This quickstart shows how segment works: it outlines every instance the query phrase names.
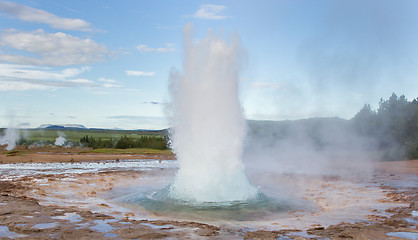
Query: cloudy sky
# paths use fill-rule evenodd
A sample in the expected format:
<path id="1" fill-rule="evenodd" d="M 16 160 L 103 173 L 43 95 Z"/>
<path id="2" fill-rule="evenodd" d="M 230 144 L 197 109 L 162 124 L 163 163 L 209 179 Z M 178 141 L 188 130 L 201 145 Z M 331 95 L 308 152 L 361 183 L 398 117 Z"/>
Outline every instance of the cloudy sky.
<path id="1" fill-rule="evenodd" d="M 358 0 L 342 1 L 324 0 L 202 1 L 198 0 L 176 1 L 165 0 L 145 1 L 93 1 L 75 0 L 71 1 L 39 0 L 0 1 L 0 127 L 8 127 L 11 123 L 25 127 L 36 127 L 44 123 L 60 124 L 76 123 L 91 127 L 135 129 L 143 128 L 154 129 L 166 127 L 164 104 L 168 98 L 168 81 L 170 69 L 175 68 L 182 69 L 182 28 L 189 23 L 194 25 L 197 40 L 203 38 L 210 28 L 228 40 L 233 33 L 238 33 L 246 53 L 246 63 L 240 78 L 240 98 L 247 118 L 277 120 L 316 117 L 338 117 L 349 119 L 367 102 L 377 109 L 380 98 L 386 99 L 394 92 L 399 95 L 403 94 L 410 100 L 418 96 L 418 0 Z"/>

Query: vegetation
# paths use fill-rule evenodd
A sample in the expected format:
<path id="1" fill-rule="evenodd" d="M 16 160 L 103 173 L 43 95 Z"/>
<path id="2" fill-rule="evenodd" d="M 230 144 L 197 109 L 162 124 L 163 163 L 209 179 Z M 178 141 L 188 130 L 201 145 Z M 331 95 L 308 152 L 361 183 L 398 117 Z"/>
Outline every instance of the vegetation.
<path id="1" fill-rule="evenodd" d="M 96 153 L 107 154 L 151 154 L 156 155 L 154 154 L 163 155 L 172 155 L 172 154 L 171 150 L 162 150 L 143 148 L 138 148 L 122 149 L 106 148 L 103 148 L 99 149 L 95 149 L 90 152 Z"/>
<path id="2" fill-rule="evenodd" d="M 79 146 L 90 147 L 94 149 L 99 149 L 103 148 L 110 149 L 117 149 L 140 148 L 160 150 L 168 150 L 167 141 L 167 133 L 165 130 L 159 131 L 124 130 L 87 129 L 20 129 L 20 137 L 17 143 L 19 145 L 54 145 L 55 141 L 58 136 L 63 136 L 66 140 L 66 146 Z M 0 129 L 2 132 L 5 129 Z"/>
<path id="3" fill-rule="evenodd" d="M 390 160 L 407 158 L 412 159 L 418 159 L 418 98 L 410 102 L 403 95 L 399 97 L 393 93 L 391 97 L 387 100 L 380 99 L 379 108 L 375 111 L 372 110 L 369 104 L 365 104 L 363 108 L 352 119 L 353 125 L 357 132 L 365 136 L 368 136 L 376 139 L 379 145 L 379 148 L 385 152 L 385 159 Z"/>
<path id="4" fill-rule="evenodd" d="M 249 145 L 262 143 L 266 147 L 275 147 L 278 140 L 291 138 L 296 142 L 309 141 L 316 150 L 320 151 L 330 147 L 335 148 L 344 147 L 345 142 L 338 142 L 338 137 L 354 130 L 358 134 L 377 141 L 379 150 L 384 153 L 384 160 L 418 159 L 418 98 L 408 101 L 403 95 L 399 97 L 394 93 L 388 100 L 380 99 L 378 110 L 373 110 L 369 104 L 365 104 L 363 108 L 350 120 L 345 120 L 337 118 L 316 118 L 291 121 L 249 121 L 249 137 L 258 140 L 248 143 Z M 68 145 L 91 147 L 94 152 L 111 153 L 119 152 L 123 153 L 150 152 L 156 151 L 161 152 L 169 152 L 167 131 L 139 131 L 92 129 L 21 129 L 18 145 L 53 145 L 57 136 L 65 136 Z M 0 129 L 2 135 L 4 135 L 4 129 Z"/>
<path id="5" fill-rule="evenodd" d="M 145 148 L 163 150 L 167 150 L 168 148 L 167 144 L 167 140 L 165 136 L 141 136 L 136 138 L 130 137 L 125 135 L 116 140 L 112 138 L 103 140 L 100 138 L 96 139 L 92 137 L 85 136 L 80 139 L 80 144 L 84 146 L 91 147 L 94 149 L 101 148 L 114 148 L 118 149 L 139 148 Z"/>

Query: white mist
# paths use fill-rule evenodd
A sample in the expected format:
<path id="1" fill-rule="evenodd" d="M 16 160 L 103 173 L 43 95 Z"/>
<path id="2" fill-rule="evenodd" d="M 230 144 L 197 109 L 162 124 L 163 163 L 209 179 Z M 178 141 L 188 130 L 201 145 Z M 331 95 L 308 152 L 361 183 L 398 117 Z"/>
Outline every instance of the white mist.
<path id="1" fill-rule="evenodd" d="M 255 198 L 258 192 L 256 188 L 250 184 L 245 175 L 242 159 L 243 141 L 246 134 L 246 123 L 238 97 L 238 88 L 240 65 L 242 50 L 238 37 L 236 35 L 229 44 L 225 41 L 216 37 L 210 29 L 204 40 L 196 41 L 192 38 L 192 27 L 188 24 L 184 29 L 184 52 L 183 73 L 173 70 L 170 76 L 172 100 L 170 107 L 170 122 L 173 129 L 171 137 L 172 147 L 177 157 L 179 165 L 178 173 L 169 188 L 168 197 L 189 202 L 216 202 L 245 201 Z"/>
<path id="2" fill-rule="evenodd" d="M 57 131 L 58 136 L 55 140 L 55 141 L 54 145 L 59 146 L 63 146 L 65 145 L 67 141 L 65 137 L 65 134 L 63 132 Z"/>
<path id="3" fill-rule="evenodd" d="M 19 139 L 19 134 L 18 129 L 14 128 L 7 128 L 4 136 L 0 136 L 0 145 L 7 145 L 6 150 L 9 150 L 7 151 L 13 150 L 16 146 L 16 144 Z"/>

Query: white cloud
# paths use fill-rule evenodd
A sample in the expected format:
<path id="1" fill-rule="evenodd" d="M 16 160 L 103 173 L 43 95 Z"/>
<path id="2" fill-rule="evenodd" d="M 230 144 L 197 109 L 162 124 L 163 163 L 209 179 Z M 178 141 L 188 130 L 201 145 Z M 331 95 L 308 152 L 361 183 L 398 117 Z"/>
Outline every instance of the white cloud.
<path id="1" fill-rule="evenodd" d="M 18 91 L 37 90 L 43 90 L 48 89 L 48 86 L 35 84 L 24 82 L 5 81 L 0 81 L 0 91 Z"/>
<path id="2" fill-rule="evenodd" d="M 86 64 L 94 62 L 103 61 L 110 53 L 105 46 L 97 43 L 90 39 L 82 39 L 62 32 L 54 33 L 46 33 L 44 30 L 40 29 L 30 32 L 24 32 L 13 30 L 9 30 L 3 33 L 0 40 L 0 46 L 9 47 L 18 50 L 27 52 L 31 55 L 36 55 L 36 57 L 25 55 L 0 54 L 0 61 L 22 64 L 35 65 L 60 66 Z"/>
<path id="3" fill-rule="evenodd" d="M 60 81 L 52 80 L 25 79 L 24 79 L 0 79 L 0 91 L 16 91 L 39 90 L 45 90 L 49 89 L 54 90 L 58 88 L 67 88 L 90 87 L 102 87 L 95 82 L 89 81 L 80 81 L 79 79 L 71 80 L 64 80 Z"/>
<path id="4" fill-rule="evenodd" d="M 120 85 L 109 83 L 104 83 L 102 86 L 105 88 L 119 88 L 122 86 Z"/>
<path id="5" fill-rule="evenodd" d="M 32 79 L 45 80 L 43 79 L 50 80 L 52 79 L 57 80 L 63 80 L 69 78 L 74 77 L 82 73 L 90 70 L 90 67 L 86 66 L 79 68 L 67 68 L 60 71 L 53 71 L 48 68 L 41 68 L 32 66 L 28 66 L 12 64 L 0 64 L 0 77 L 4 79 L 4 78 L 11 79 L 13 78 L 18 79 Z"/>
<path id="6" fill-rule="evenodd" d="M 126 75 L 131 76 L 152 76 L 156 73 L 152 72 L 147 72 L 132 70 L 127 70 L 125 71 Z"/>
<path id="7" fill-rule="evenodd" d="M 102 77 L 98 79 L 98 81 L 108 83 L 114 83 L 118 82 L 115 80 Z"/>
<path id="8" fill-rule="evenodd" d="M 119 88 L 123 86 L 117 84 L 116 85 L 117 81 L 112 79 L 102 77 L 98 79 L 99 82 L 103 82 L 102 86 L 105 88 Z"/>
<path id="9" fill-rule="evenodd" d="M 175 50 L 176 49 L 172 47 L 175 46 L 171 43 L 167 43 L 165 48 L 153 48 L 149 47 L 146 45 L 142 44 L 137 46 L 136 49 L 141 52 L 157 52 L 161 53 L 170 52 L 174 52 Z"/>
<path id="10" fill-rule="evenodd" d="M 43 10 L 34 8 L 19 4 L 11 2 L 4 1 L 0 1 L 0 11 L 17 18 L 20 20 L 28 22 L 41 23 L 47 24 L 56 29 L 72 30 L 87 31 L 92 31 L 91 24 L 85 21 L 80 19 L 66 18 L 62 18 L 50 13 Z"/>
<path id="11" fill-rule="evenodd" d="M 90 80 L 86 79 L 71 79 L 73 80 L 69 80 L 69 82 L 77 83 L 86 84 L 94 84 L 94 82 Z"/>
<path id="12" fill-rule="evenodd" d="M 220 13 L 224 11 L 227 7 L 223 5 L 219 5 L 205 4 L 200 7 L 200 9 L 196 10 L 198 11 L 191 16 L 194 18 L 202 19 L 215 20 L 220 20 L 228 18 L 228 16 L 220 15 Z"/>
<path id="13" fill-rule="evenodd" d="M 49 68 L 11 64 L 0 64 L 0 91 L 16 91 L 39 90 L 43 90 L 61 88 L 68 88 L 89 87 L 102 88 L 117 87 L 117 85 L 101 84 L 88 79 L 81 78 L 77 77 L 84 72 L 90 70 L 90 67 L 73 68 L 69 68 L 57 71 Z"/>

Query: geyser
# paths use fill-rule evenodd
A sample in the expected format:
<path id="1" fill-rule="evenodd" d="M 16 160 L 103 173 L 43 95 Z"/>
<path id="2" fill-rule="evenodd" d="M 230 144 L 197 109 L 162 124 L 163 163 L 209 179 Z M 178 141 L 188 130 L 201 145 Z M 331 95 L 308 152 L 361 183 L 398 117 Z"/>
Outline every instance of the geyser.
<path id="1" fill-rule="evenodd" d="M 256 199 L 258 195 L 258 190 L 250 184 L 244 172 L 244 166 L 242 160 L 243 142 L 246 132 L 246 123 L 238 97 L 238 87 L 240 68 L 240 63 L 243 51 L 238 37 L 236 34 L 230 43 L 220 39 L 210 30 L 203 40 L 197 41 L 192 38 L 192 27 L 188 24 L 184 29 L 184 49 L 183 72 L 173 70 L 170 76 L 170 89 L 172 100 L 169 106 L 169 117 L 172 128 L 171 144 L 179 162 L 179 169 L 173 181 L 166 189 L 164 194 L 167 198 L 194 204 L 213 202 L 217 203 L 239 201 L 250 201 Z"/>

